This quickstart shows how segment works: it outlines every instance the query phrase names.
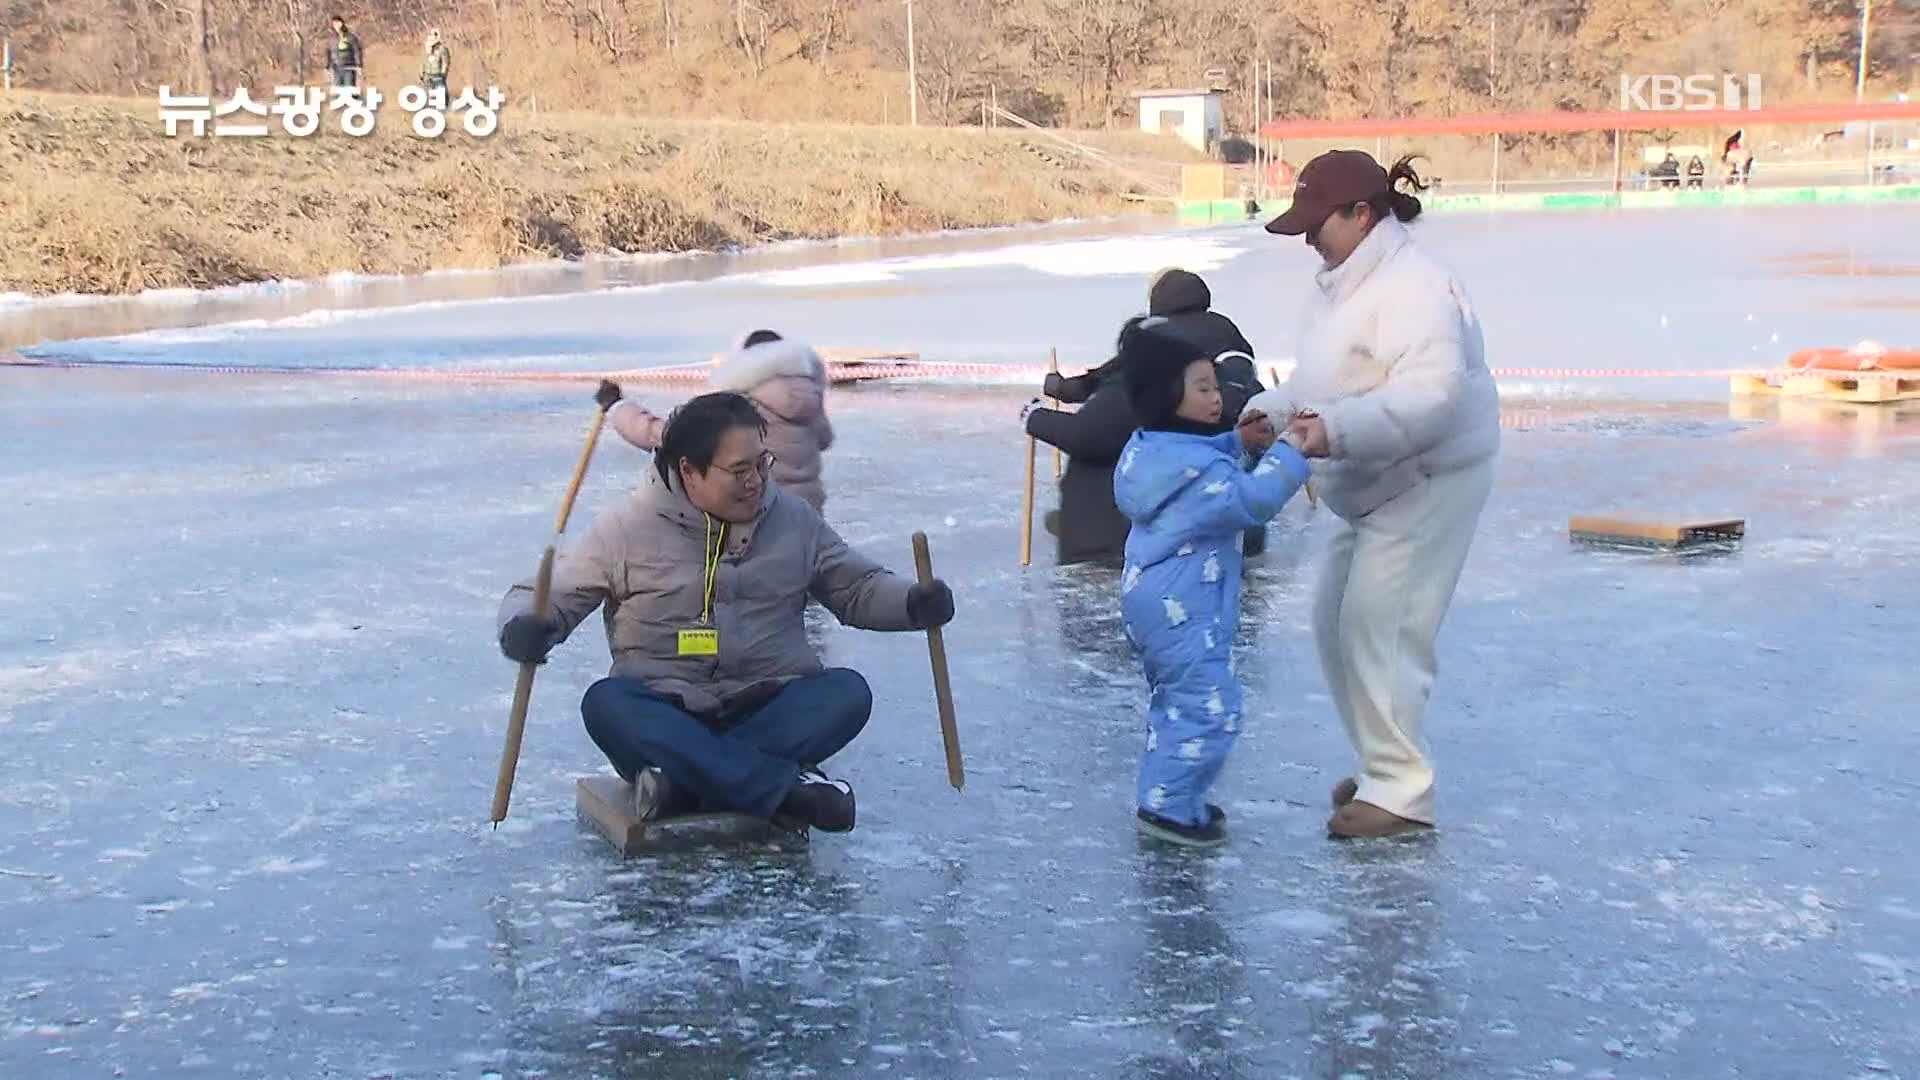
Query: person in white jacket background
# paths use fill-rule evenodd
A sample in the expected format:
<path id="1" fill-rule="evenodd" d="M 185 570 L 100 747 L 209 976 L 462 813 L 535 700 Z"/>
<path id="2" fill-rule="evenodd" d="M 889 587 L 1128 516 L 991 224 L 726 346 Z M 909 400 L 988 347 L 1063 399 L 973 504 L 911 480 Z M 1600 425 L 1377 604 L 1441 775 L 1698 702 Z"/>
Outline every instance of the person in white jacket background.
<path id="1" fill-rule="evenodd" d="M 767 422 L 766 446 L 775 456 L 770 475 L 778 485 L 804 499 L 820 513 L 827 497 L 822 476 L 822 454 L 831 447 L 835 436 L 824 405 L 829 381 L 824 361 L 813 348 L 764 328 L 747 334 L 732 351 L 717 359 L 707 375 L 710 389 L 739 392 L 749 397 Z M 661 443 L 667 421 L 629 398 L 625 398 L 617 385 L 603 380 L 596 396 L 617 433 L 634 447 L 653 452 Z"/>
<path id="2" fill-rule="evenodd" d="M 1323 153 L 1301 170 L 1290 207 L 1266 226 L 1273 234 L 1302 236 L 1324 260 L 1303 317 L 1295 370 L 1286 384 L 1253 398 L 1245 408 L 1288 422 L 1304 454 L 1313 459 L 1319 497 L 1339 519 L 1315 594 L 1313 621 L 1317 647 L 1332 699 L 1360 758 L 1358 773 L 1335 786 L 1329 832 L 1336 837 L 1376 837 L 1426 829 L 1434 824 L 1434 777 L 1422 720 L 1436 673 L 1435 642 L 1491 490 L 1500 439 L 1498 393 L 1485 360 L 1481 329 L 1465 289 L 1453 273 L 1415 244 L 1404 224 L 1418 216 L 1423 183 L 1406 157 L 1387 170 L 1362 150 Z"/>

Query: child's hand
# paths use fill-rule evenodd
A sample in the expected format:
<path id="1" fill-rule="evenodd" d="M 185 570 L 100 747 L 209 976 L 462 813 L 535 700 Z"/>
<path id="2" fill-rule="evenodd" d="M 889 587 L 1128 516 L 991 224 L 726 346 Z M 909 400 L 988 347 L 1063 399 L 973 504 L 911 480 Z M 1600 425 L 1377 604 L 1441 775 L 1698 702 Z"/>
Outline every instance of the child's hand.
<path id="1" fill-rule="evenodd" d="M 1244 448 L 1249 452 L 1255 454 L 1264 454 L 1270 449 L 1277 437 L 1277 433 L 1265 413 L 1253 410 L 1244 414 L 1236 424 L 1236 431 Z"/>

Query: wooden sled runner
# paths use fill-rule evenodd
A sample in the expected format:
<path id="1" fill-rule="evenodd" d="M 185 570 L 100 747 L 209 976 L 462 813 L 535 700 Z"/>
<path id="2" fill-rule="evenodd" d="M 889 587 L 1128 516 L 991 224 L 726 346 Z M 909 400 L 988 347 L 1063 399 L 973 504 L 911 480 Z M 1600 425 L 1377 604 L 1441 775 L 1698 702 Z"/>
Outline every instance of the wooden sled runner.
<path id="1" fill-rule="evenodd" d="M 750 815 L 727 813 L 700 813 L 647 822 L 632 816 L 632 786 L 612 775 L 580 778 L 577 784 L 577 807 L 579 819 L 603 835 L 622 856 L 716 850 L 739 850 L 769 852 L 804 852 L 810 844 L 806 831 L 792 832 Z"/>

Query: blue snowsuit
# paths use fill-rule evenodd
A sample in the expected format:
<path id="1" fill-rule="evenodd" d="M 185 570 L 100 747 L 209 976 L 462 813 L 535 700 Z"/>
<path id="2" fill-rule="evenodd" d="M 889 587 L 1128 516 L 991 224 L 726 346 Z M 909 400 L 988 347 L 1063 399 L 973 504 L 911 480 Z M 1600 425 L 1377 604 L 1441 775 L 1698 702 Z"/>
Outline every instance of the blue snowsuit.
<path id="1" fill-rule="evenodd" d="M 1204 826 L 1208 820 L 1205 797 L 1238 734 L 1243 692 L 1232 667 L 1231 648 L 1239 617 L 1243 530 L 1267 523 L 1310 476 L 1307 462 L 1290 446 L 1278 440 L 1249 473 L 1240 465 L 1242 449 L 1237 433 L 1208 436 L 1142 429 L 1132 436 L 1116 468 L 1115 503 L 1132 523 L 1125 549 L 1121 609 L 1127 635 L 1141 659 L 1150 689 L 1149 732 L 1137 782 L 1138 807 L 1181 824 Z"/>

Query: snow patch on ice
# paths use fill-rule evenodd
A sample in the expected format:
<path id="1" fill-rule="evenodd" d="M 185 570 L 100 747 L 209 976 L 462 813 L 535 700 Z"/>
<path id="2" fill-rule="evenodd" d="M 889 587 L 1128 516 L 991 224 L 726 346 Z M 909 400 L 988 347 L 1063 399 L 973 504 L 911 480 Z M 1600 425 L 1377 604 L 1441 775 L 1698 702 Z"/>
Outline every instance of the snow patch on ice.
<path id="1" fill-rule="evenodd" d="M 1324 912 L 1310 909 L 1282 909 L 1259 917 L 1256 921 L 1264 929 L 1304 937 L 1322 937 L 1337 932 L 1344 924 L 1344 920 Z"/>
<path id="2" fill-rule="evenodd" d="M 325 867 L 329 862 L 323 857 L 314 857 L 298 861 L 289 855 L 274 855 L 261 860 L 248 873 L 253 874 L 275 876 L 305 873 Z"/>
<path id="3" fill-rule="evenodd" d="M 1150 235 L 1101 239 L 1025 244 L 981 251 L 922 256 L 744 274 L 727 280 L 740 283 L 781 287 L 813 287 L 842 284 L 870 284 L 897 280 L 903 274 L 935 271 L 968 270 L 1012 266 L 1047 275 L 1067 278 L 1144 275 L 1174 264 L 1196 272 L 1219 269 L 1248 249 L 1223 238 L 1174 235 Z"/>

